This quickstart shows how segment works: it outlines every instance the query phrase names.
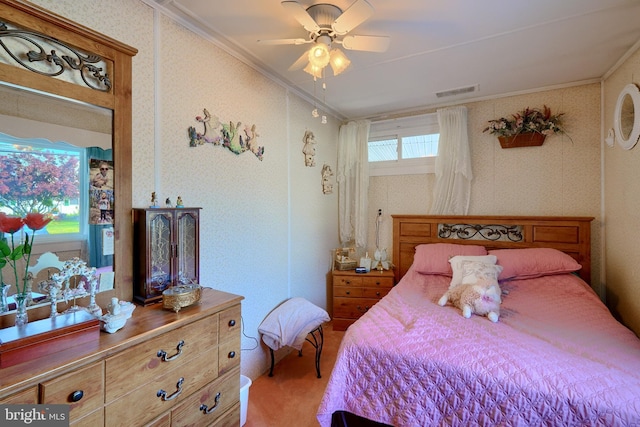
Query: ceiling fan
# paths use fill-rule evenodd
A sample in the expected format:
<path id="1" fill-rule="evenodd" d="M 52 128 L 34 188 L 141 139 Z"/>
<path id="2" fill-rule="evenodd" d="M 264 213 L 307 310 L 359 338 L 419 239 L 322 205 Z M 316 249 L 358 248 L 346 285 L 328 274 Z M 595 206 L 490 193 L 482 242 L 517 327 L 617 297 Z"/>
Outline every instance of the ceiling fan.
<path id="1" fill-rule="evenodd" d="M 344 11 L 334 5 L 324 3 L 312 5 L 306 8 L 296 1 L 287 0 L 280 3 L 309 33 L 308 39 L 301 38 L 261 40 L 257 41 L 262 44 L 275 45 L 297 45 L 314 43 L 312 47 L 301 56 L 288 70 L 292 71 L 304 67 L 304 71 L 318 78 L 322 77 L 323 69 L 330 64 L 334 75 L 338 75 L 350 65 L 350 61 L 340 49 L 332 47 L 332 43 L 341 44 L 343 49 L 374 52 L 383 52 L 388 49 L 390 41 L 389 37 L 383 36 L 353 35 L 345 35 L 373 15 L 374 9 L 366 0 L 357 0 Z"/>

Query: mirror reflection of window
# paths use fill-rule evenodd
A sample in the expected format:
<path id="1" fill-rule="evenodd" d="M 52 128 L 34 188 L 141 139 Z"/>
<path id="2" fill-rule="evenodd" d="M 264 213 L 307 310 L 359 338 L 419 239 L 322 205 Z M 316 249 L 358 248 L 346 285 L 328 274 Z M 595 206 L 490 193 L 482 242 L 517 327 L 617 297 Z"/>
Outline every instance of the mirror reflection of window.
<path id="1" fill-rule="evenodd" d="M 16 138 L 0 133 L 0 175 L 2 179 L 0 185 L 0 210 L 8 215 L 24 217 L 32 211 L 53 215 L 53 220 L 43 229 L 37 232 L 43 235 L 66 235 L 79 237 L 81 233 L 82 202 L 80 189 L 82 182 L 80 166 L 84 158 L 84 150 L 61 142 L 55 144 L 41 140 Z"/>

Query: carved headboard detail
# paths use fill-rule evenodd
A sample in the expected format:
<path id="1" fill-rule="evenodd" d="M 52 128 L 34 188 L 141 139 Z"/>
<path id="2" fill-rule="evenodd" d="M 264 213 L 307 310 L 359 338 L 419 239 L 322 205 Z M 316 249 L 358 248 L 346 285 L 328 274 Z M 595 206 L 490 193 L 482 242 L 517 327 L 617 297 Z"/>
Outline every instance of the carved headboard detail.
<path id="1" fill-rule="evenodd" d="M 593 217 L 499 216 L 393 215 L 393 261 L 395 265 L 395 275 L 396 283 L 402 278 L 412 264 L 416 246 L 420 244 L 435 243 L 475 244 L 485 246 L 487 250 L 496 249 L 539 247 L 555 248 L 568 254 L 581 264 L 582 268 L 577 274 L 590 285 L 591 275 L 590 234 Z"/>

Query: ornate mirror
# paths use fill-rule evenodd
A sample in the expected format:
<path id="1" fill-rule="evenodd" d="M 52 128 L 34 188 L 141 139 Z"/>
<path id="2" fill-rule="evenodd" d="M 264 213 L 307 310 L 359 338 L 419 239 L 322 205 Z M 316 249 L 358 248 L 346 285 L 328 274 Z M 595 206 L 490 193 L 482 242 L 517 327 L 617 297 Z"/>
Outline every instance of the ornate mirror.
<path id="1" fill-rule="evenodd" d="M 97 107 L 101 110 L 110 112 L 108 116 L 112 126 L 111 139 L 113 170 L 113 193 L 117 202 L 113 206 L 113 262 L 114 288 L 98 294 L 98 303 L 105 308 L 113 296 L 126 301 L 132 300 L 132 240 L 131 135 L 131 58 L 137 53 L 135 49 L 38 7 L 18 0 L 0 0 L 0 84 L 55 97 L 67 102 Z M 48 316 L 49 306 L 34 308 L 30 319 L 44 318 Z M 11 326 L 14 322 L 10 313 L 0 317 L 0 328 Z M 56 252 L 56 244 L 47 244 L 46 251 Z M 32 117 L 23 118 L 35 121 L 40 114 L 34 113 Z M 34 253 L 39 243 L 36 239 Z"/>
<path id="2" fill-rule="evenodd" d="M 634 147 L 640 137 L 640 91 L 635 84 L 628 84 L 622 90 L 617 100 L 614 115 L 614 132 L 616 140 L 622 148 L 628 150 Z"/>

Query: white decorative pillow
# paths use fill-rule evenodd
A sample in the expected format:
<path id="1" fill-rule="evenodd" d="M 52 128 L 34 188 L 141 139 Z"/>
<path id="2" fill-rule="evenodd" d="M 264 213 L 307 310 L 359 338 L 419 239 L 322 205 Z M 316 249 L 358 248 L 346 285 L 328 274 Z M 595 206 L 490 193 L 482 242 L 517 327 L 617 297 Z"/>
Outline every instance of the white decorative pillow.
<path id="1" fill-rule="evenodd" d="M 474 284 L 481 280 L 485 280 L 493 282 L 497 282 L 499 274 L 502 270 L 501 266 L 489 263 L 474 261 L 464 261 L 461 263 L 462 275 L 462 284 Z"/>
<path id="2" fill-rule="evenodd" d="M 497 257 L 493 255 L 486 255 L 484 256 L 455 256 L 449 259 L 453 273 L 452 275 L 452 279 L 450 283 L 450 288 L 462 284 L 464 275 L 463 264 L 465 262 L 476 262 L 485 263 L 491 265 L 495 265 L 497 261 Z M 470 283 L 469 281 L 464 283 Z M 500 272 L 502 269 L 500 267 Z"/>

